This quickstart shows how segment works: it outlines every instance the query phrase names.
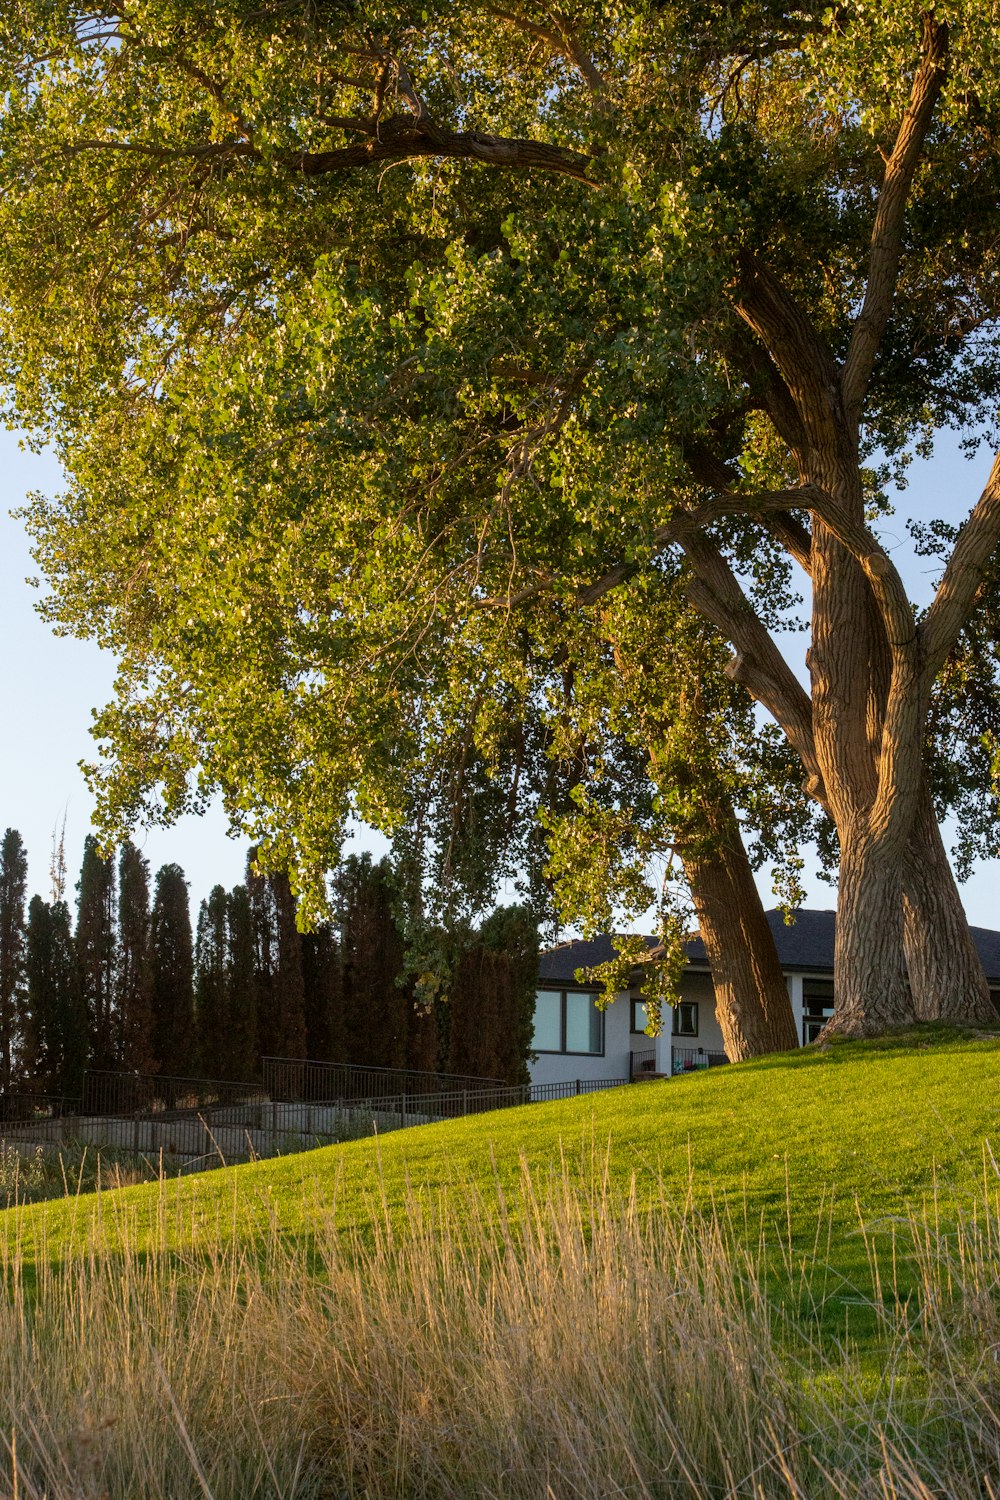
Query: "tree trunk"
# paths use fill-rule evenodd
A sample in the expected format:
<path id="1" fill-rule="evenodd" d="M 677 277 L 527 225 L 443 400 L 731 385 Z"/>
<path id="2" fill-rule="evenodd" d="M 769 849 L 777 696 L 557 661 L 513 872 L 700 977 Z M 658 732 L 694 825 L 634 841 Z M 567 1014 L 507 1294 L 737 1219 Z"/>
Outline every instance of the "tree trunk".
<path id="1" fill-rule="evenodd" d="M 841 848 L 835 953 L 835 1010 L 820 1036 L 871 1037 L 911 1024 L 916 1016 L 907 980 L 903 941 L 902 872 L 922 782 L 920 684 L 890 652 L 885 624 L 877 608 L 872 586 L 859 564 L 816 517 L 813 530 L 813 643 L 810 660 L 817 757 Z M 818 481 L 839 500 L 845 514 L 860 523 L 864 514 L 864 500 L 855 444 L 841 439 Z"/>
<path id="2" fill-rule="evenodd" d="M 860 832 L 848 829 L 841 832 L 841 855 L 835 950 L 835 1013 L 821 1033 L 821 1040 L 834 1035 L 855 1038 L 872 1037 L 913 1022 L 916 1016 L 907 980 L 903 952 L 902 871 L 894 841 L 878 841 L 865 829 Z"/>
<path id="3" fill-rule="evenodd" d="M 904 946 L 916 1018 L 923 1021 L 939 1020 L 968 1025 L 997 1027 L 998 1019 L 942 840 L 929 791 L 924 787 L 907 854 L 903 877 Z"/>
<path id="4" fill-rule="evenodd" d="M 798 1039 L 786 982 L 732 808 L 722 805 L 713 808 L 711 818 L 719 833 L 710 845 L 680 851 L 712 974 L 718 1019 L 728 1060 L 737 1061 L 797 1047 Z"/>

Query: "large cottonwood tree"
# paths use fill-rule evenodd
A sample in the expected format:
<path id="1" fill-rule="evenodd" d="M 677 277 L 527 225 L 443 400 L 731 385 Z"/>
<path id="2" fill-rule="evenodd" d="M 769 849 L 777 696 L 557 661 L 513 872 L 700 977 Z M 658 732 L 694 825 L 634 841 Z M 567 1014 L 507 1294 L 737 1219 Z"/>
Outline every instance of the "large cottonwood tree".
<path id="1" fill-rule="evenodd" d="M 10 87 L 0 133 L 4 180 L 0 298 L 13 408 L 58 443 L 71 480 L 66 496 L 32 511 L 56 621 L 111 644 L 122 656 L 119 698 L 99 721 L 113 760 L 99 776 L 108 826 L 127 824 L 154 793 L 167 814 L 219 784 L 234 817 L 307 876 L 324 865 L 346 808 L 392 823 L 412 701 L 438 688 L 436 650 L 475 692 L 498 629 L 541 598 L 588 611 L 666 554 L 683 558 L 691 602 L 736 648 L 728 672 L 772 715 L 801 760 L 807 789 L 835 822 L 841 853 L 835 1029 L 860 1035 L 920 1014 L 988 1019 L 989 999 L 937 828 L 924 763 L 928 701 L 975 603 L 1000 527 L 1000 471 L 945 518 L 962 523 L 931 606 L 919 616 L 881 539 L 873 454 L 900 454 L 943 424 L 989 425 L 997 409 L 998 45 L 987 0 L 880 8 L 769 3 L 482 6 L 173 4 L 24 3 L 3 20 Z M 787 612 L 790 561 L 810 579 L 809 691 L 772 636 Z"/>

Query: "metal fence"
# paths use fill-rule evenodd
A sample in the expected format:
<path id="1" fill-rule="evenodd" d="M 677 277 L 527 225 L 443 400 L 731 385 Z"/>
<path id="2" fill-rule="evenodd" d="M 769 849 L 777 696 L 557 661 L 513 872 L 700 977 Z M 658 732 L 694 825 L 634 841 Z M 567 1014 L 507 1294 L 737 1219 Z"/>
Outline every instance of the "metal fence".
<path id="1" fill-rule="evenodd" d="M 724 1052 L 712 1051 L 701 1048 L 684 1048 L 672 1047 L 670 1069 L 673 1076 L 729 1063 Z M 651 1048 L 632 1052 L 630 1056 L 630 1081 L 666 1076 L 657 1072 L 657 1049 Z"/>
<path id="2" fill-rule="evenodd" d="M 62 1095 L 46 1094 L 15 1090 L 7 1093 L 0 1092 L 0 1124 L 15 1122 L 29 1123 L 46 1119 L 52 1119 L 79 1112 L 80 1099 Z"/>
<path id="3" fill-rule="evenodd" d="M 85 1144 L 198 1165 L 218 1164 L 278 1155 L 407 1127 L 456 1119 L 490 1111 L 579 1096 L 626 1085 L 638 1077 L 654 1075 L 656 1048 L 631 1054 L 628 1078 L 567 1080 L 559 1083 L 514 1085 L 495 1079 L 276 1058 L 263 1058 L 261 1083 L 90 1070 L 85 1076 L 82 1100 L 23 1093 L 0 1095 L 0 1139 L 18 1143 Z M 724 1053 L 673 1047 L 672 1072 L 678 1075 L 727 1062 Z"/>
<path id="4" fill-rule="evenodd" d="M 265 1056 L 261 1061 L 262 1086 L 271 1098 L 292 1101 L 367 1100 L 452 1093 L 466 1089 L 476 1091 L 509 1087 L 503 1079 L 391 1068 L 375 1067 Z"/>
<path id="5" fill-rule="evenodd" d="M 111 1098 L 153 1099 L 155 1107 L 127 1112 L 89 1112 L 24 1118 L 0 1127 L 0 1139 L 28 1146 L 39 1143 L 89 1145 L 197 1166 L 218 1165 L 286 1154 L 417 1125 L 437 1123 L 483 1112 L 572 1097 L 627 1084 L 625 1077 L 530 1085 L 496 1085 L 439 1092 L 317 1102 L 269 1099 L 262 1094 L 247 1098 L 246 1085 L 231 1085 L 241 1096 L 219 1100 L 219 1081 L 171 1080 L 206 1085 L 201 1092 L 216 1095 L 215 1102 L 170 1108 L 161 1107 L 163 1097 L 180 1097 L 174 1088 L 114 1092 L 102 1085 L 96 1096 L 105 1103 Z M 164 1082 L 125 1074 L 130 1084 Z"/>
<path id="6" fill-rule="evenodd" d="M 271 1095 L 262 1083 L 200 1078 L 190 1078 L 89 1069 L 85 1075 L 80 1113 L 84 1115 L 105 1115 L 126 1116 L 163 1114 L 177 1111 L 185 1113 L 224 1106 L 269 1102 Z"/>

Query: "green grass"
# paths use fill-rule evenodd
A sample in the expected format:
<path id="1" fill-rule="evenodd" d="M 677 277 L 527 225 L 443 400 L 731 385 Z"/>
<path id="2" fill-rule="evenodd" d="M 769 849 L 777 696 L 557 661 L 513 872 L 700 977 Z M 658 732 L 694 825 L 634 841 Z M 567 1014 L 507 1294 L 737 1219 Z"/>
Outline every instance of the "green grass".
<path id="1" fill-rule="evenodd" d="M 749 1243 L 763 1232 L 778 1259 L 818 1253 L 828 1268 L 818 1315 L 829 1332 L 842 1331 L 845 1308 L 872 1292 L 866 1234 L 888 1235 L 908 1210 L 932 1202 L 943 1216 L 981 1183 L 991 1141 L 1000 1138 L 1000 1037 L 984 1039 L 936 1028 L 925 1028 L 880 1043 L 844 1044 L 548 1104 L 508 1110 L 182 1179 L 164 1191 L 153 1184 L 118 1193 L 115 1212 L 87 1197 L 21 1210 L 9 1225 L 27 1259 L 61 1260 L 87 1240 L 98 1212 L 112 1244 L 118 1212 L 132 1244 L 168 1244 L 188 1252 L 278 1229 L 287 1237 L 307 1236 L 317 1214 L 331 1215 L 342 1229 L 368 1234 L 373 1224 L 404 1217 L 414 1199 L 430 1204 L 445 1194 L 460 1214 L 465 1202 L 478 1214 L 494 1212 L 526 1167 L 536 1179 L 566 1171 L 581 1185 L 599 1171 L 619 1190 L 634 1189 L 639 1207 L 666 1201 L 716 1207 L 738 1220 Z"/>
<path id="2" fill-rule="evenodd" d="M 939 1500 L 997 1500 L 984 1475 L 1000 1473 L 996 1354 L 1000 1342 L 1000 1180 L 990 1150 L 1000 1108 L 1000 1041 L 926 1029 L 881 1045 L 844 1046 L 386 1136 L 275 1161 L 13 1208 L 0 1224 L 0 1493 L 30 1500 L 178 1500 L 567 1500 Z"/>

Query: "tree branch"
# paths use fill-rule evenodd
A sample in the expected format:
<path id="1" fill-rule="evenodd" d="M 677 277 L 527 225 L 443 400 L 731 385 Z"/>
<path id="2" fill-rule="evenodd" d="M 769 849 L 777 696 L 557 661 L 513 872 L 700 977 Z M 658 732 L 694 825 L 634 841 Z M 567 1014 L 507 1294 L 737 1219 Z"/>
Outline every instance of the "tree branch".
<path id="1" fill-rule="evenodd" d="M 960 532 L 929 610 L 919 628 L 923 659 L 924 688 L 928 694 L 970 614 L 988 562 L 1000 540 L 1000 452 L 994 460 L 986 486 Z"/>
<path id="2" fill-rule="evenodd" d="M 736 312 L 761 341 L 775 363 L 794 405 L 797 424 L 784 424 L 798 440 L 791 444 L 793 451 L 801 450 L 802 438 L 817 448 L 825 448 L 836 434 L 840 409 L 839 371 L 831 353 L 809 317 L 777 276 L 750 252 L 743 252 L 740 257 L 740 279 L 733 299 Z M 800 424 L 802 436 L 794 431 Z"/>
<path id="3" fill-rule="evenodd" d="M 794 515 L 773 513 L 764 524 L 778 542 L 809 575 L 812 569 L 811 548 L 811 533 Z M 689 466 L 696 479 L 710 488 L 732 495 L 732 485 L 738 483 L 740 476 L 726 463 L 718 459 L 704 444 L 694 443 L 689 445 L 685 455 Z"/>
<path id="4" fill-rule="evenodd" d="M 576 67 L 592 91 L 599 94 L 605 87 L 605 80 L 589 55 L 580 45 L 566 18 L 557 13 L 552 13 L 558 30 L 550 29 L 519 15 L 491 5 L 486 8 L 488 14 L 526 32 L 545 44 Z"/>
<path id="5" fill-rule="evenodd" d="M 511 169 L 534 169 L 569 177 L 594 188 L 598 185 L 587 177 L 590 159 L 582 153 L 542 141 L 492 136 L 473 131 L 453 132 L 407 114 L 394 116 L 380 123 L 376 137 L 325 152 L 279 152 L 270 158 L 288 170 L 310 178 L 421 157 L 460 159 Z M 224 162 L 233 159 L 265 160 L 265 155 L 246 140 L 173 148 L 137 143 L 91 139 L 73 142 L 62 149 L 68 153 L 98 150 L 144 155 L 160 161 Z M 364 122 L 357 121 L 350 128 L 364 129 Z"/>
<path id="6" fill-rule="evenodd" d="M 842 387 L 845 409 L 853 428 L 857 429 L 876 354 L 889 318 L 897 282 L 906 208 L 913 179 L 945 77 L 948 48 L 948 27 L 927 10 L 923 14 L 922 58 L 913 81 L 910 99 L 885 171 L 878 200 L 872 235 L 867 284 L 862 306 L 853 330 L 843 370 Z"/>
<path id="7" fill-rule="evenodd" d="M 812 540 L 810 530 L 792 514 L 776 514 L 767 517 L 765 525 L 775 539 L 810 577 L 812 574 Z"/>
<path id="8" fill-rule="evenodd" d="M 806 772 L 806 790 L 822 803 L 826 801 L 823 780 L 816 757 L 809 695 L 799 683 L 739 584 L 738 580 L 712 539 L 700 533 L 689 536 L 682 545 L 695 574 L 688 586 L 688 596 L 694 607 L 714 624 L 737 649 L 726 674 L 740 683 L 771 713 L 798 754 Z"/>

